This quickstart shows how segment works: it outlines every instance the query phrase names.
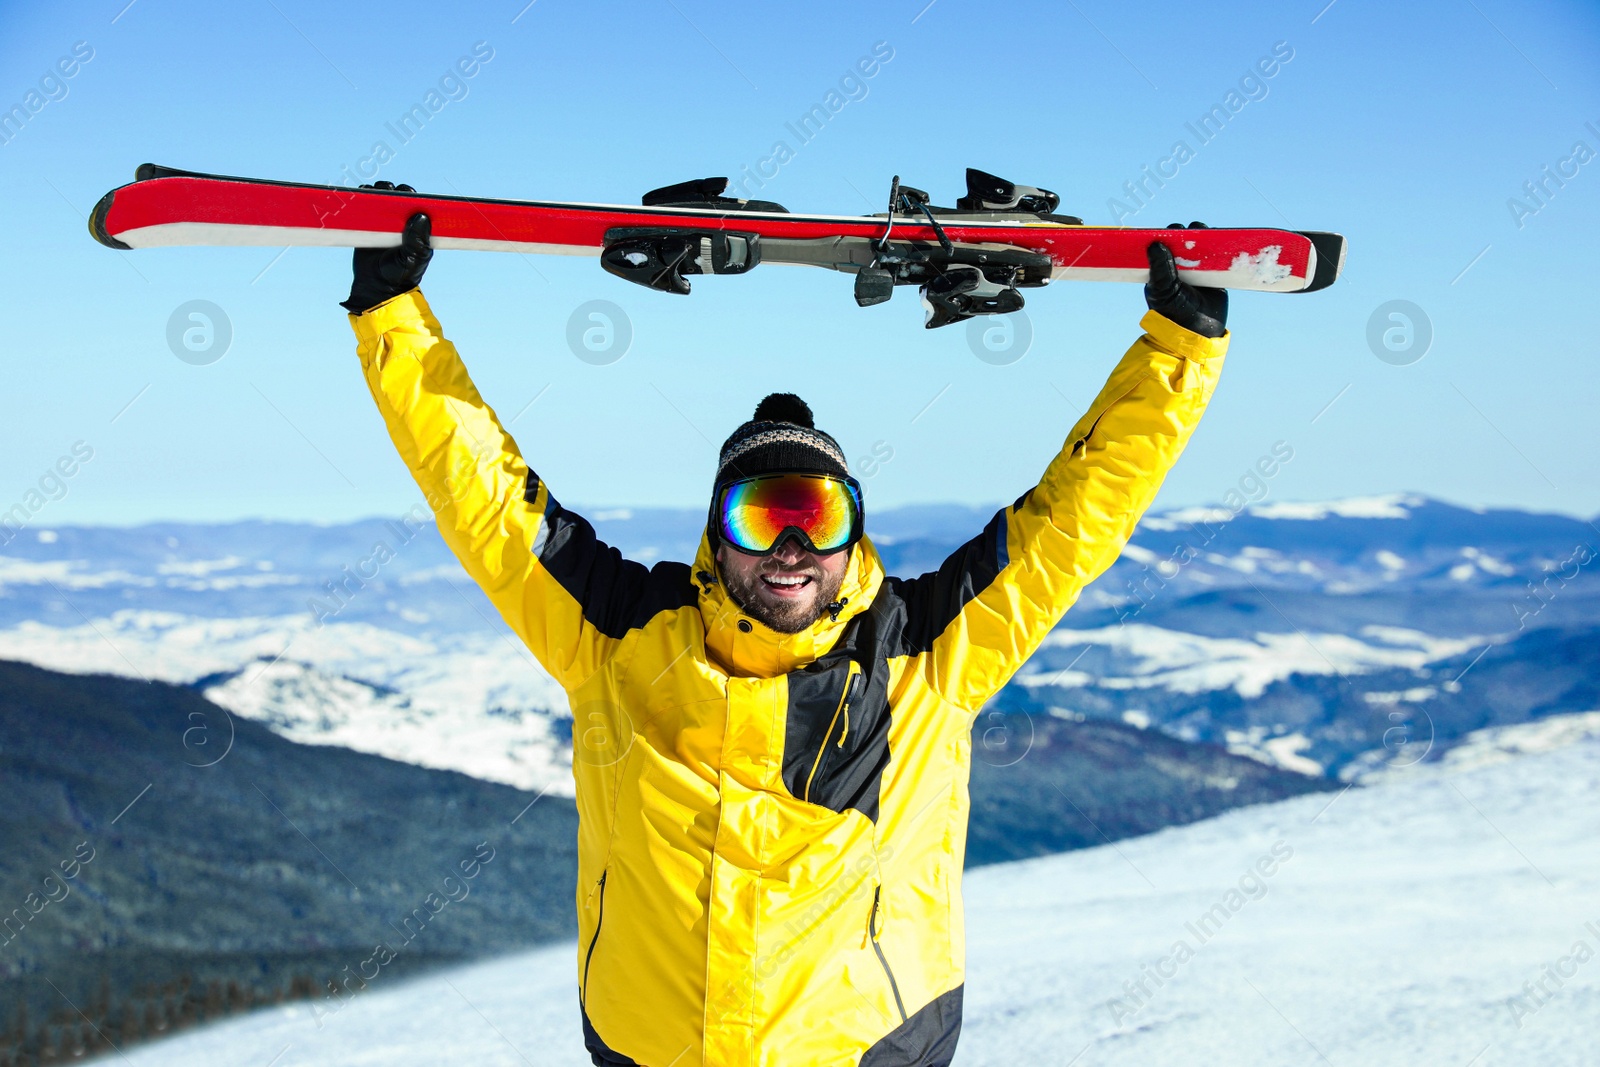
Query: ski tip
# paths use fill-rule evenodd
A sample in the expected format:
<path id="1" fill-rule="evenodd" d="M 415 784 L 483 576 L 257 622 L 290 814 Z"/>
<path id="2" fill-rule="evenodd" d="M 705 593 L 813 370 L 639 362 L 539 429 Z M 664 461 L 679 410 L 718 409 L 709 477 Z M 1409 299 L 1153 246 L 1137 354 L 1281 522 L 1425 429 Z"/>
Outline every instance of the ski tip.
<path id="1" fill-rule="evenodd" d="M 1305 288 L 1297 291 L 1304 293 L 1319 291 L 1332 285 L 1341 274 L 1344 264 L 1347 243 L 1344 236 L 1336 233 L 1317 231 L 1308 231 L 1302 233 L 1312 244 L 1316 252 L 1316 267 L 1310 282 Z"/>
<path id="2" fill-rule="evenodd" d="M 152 163 L 144 163 L 137 167 L 135 173 L 135 181 L 144 181 L 161 178 L 174 177 L 204 177 L 205 175 Z"/>
<path id="3" fill-rule="evenodd" d="M 98 243 L 117 250 L 130 250 L 131 246 L 110 235 L 106 226 L 106 219 L 114 201 L 116 190 L 102 196 L 91 212 L 88 219 L 88 227 L 91 234 Z"/>

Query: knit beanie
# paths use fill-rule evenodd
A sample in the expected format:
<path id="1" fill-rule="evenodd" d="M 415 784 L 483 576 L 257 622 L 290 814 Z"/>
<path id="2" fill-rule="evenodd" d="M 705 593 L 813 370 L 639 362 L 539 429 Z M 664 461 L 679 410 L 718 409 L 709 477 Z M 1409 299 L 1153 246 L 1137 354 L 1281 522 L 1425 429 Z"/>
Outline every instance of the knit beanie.
<path id="1" fill-rule="evenodd" d="M 718 488 L 733 481 L 771 473 L 808 473 L 843 478 L 849 473 L 843 450 L 832 436 L 815 428 L 811 409 L 801 398 L 788 392 L 767 395 L 758 405 L 751 420 L 738 427 L 727 439 L 721 449 L 715 483 Z"/>

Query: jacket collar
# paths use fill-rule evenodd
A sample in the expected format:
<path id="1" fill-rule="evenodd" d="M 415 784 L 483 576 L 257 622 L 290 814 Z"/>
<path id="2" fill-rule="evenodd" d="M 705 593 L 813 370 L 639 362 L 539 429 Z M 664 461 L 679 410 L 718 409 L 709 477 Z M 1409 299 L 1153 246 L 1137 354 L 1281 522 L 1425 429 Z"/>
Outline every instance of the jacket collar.
<path id="1" fill-rule="evenodd" d="M 720 579 L 709 585 L 700 576 L 718 573 L 708 537 L 703 534 L 693 569 L 699 589 L 699 607 L 705 627 L 707 654 L 716 666 L 734 676 L 770 678 L 808 664 L 831 649 L 851 619 L 871 605 L 884 579 L 882 562 L 870 540 L 864 537 L 853 547 L 839 595 L 847 601 L 836 619 L 825 613 L 809 628 L 796 634 L 780 634 L 743 612 L 728 594 Z M 749 632 L 741 628 L 740 622 L 748 623 Z"/>

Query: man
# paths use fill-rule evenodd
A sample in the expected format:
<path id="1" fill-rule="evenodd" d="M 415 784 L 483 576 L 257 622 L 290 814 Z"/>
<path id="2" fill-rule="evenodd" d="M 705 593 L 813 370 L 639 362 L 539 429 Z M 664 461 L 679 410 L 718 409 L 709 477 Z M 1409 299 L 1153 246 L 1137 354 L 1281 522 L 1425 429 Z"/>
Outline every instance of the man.
<path id="1" fill-rule="evenodd" d="M 1213 390 L 1227 346 L 1225 292 L 1180 284 L 1170 250 L 1154 243 L 1143 330 L 1040 480 L 934 572 L 910 580 L 887 576 L 863 527 L 862 499 L 840 448 L 793 395 L 770 395 L 722 446 L 705 534 L 694 563 L 629 563 L 562 505 L 495 418 L 416 287 L 430 258 L 428 218 L 417 215 L 397 249 L 357 251 L 349 308 L 365 376 L 395 444 L 435 512 L 443 537 L 510 626 L 570 696 L 579 836 L 577 991 L 585 1040 L 595 1064 L 928 1067 L 950 1063 L 959 1033 L 965 964 L 961 894 L 971 730 L 977 710 L 1006 683 L 1087 585 L 1113 562 L 1195 427 Z"/>

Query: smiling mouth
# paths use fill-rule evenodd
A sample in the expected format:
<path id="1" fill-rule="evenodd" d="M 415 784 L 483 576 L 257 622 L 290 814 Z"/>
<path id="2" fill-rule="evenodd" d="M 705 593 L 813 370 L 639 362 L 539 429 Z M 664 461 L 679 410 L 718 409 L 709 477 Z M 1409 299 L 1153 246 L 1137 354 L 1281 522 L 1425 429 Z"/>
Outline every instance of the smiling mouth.
<path id="1" fill-rule="evenodd" d="M 781 597 L 790 597 L 798 595 L 813 583 L 813 579 L 807 575 L 784 574 L 764 574 L 760 576 L 763 587 L 772 594 Z"/>

